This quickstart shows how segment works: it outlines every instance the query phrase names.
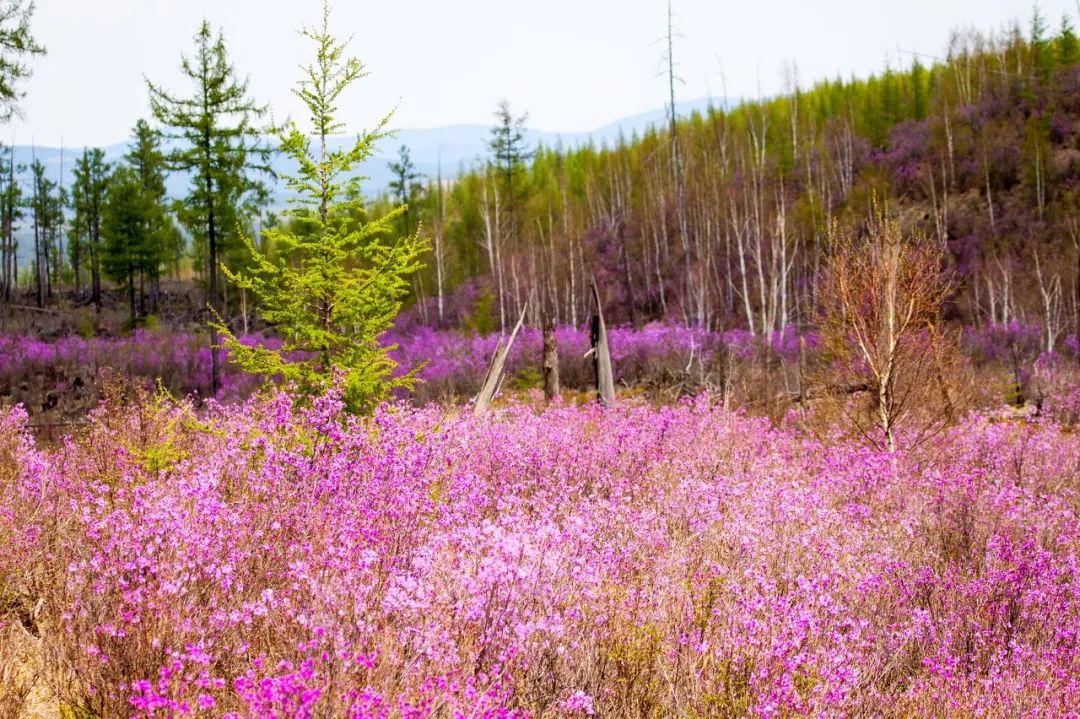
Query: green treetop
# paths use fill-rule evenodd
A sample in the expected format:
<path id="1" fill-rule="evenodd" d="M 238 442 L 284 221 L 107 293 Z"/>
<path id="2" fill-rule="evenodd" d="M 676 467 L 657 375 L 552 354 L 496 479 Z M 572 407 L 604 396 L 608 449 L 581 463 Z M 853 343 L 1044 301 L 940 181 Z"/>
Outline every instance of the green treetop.
<path id="1" fill-rule="evenodd" d="M 423 192 L 423 186 L 420 182 L 421 176 L 411 159 L 409 150 L 406 145 L 401 145 L 399 149 L 399 161 L 387 163 L 393 177 L 389 185 L 389 190 L 397 205 L 403 205 L 405 210 L 401 218 L 402 234 L 410 234 L 414 229 L 414 222 L 413 218 L 416 214 L 413 207 L 414 201 Z"/>
<path id="2" fill-rule="evenodd" d="M 405 208 L 399 207 L 376 220 L 368 220 L 359 191 L 360 178 L 352 169 L 373 154 L 377 140 L 386 136 L 387 114 L 373 131 L 360 133 L 353 145 L 331 150 L 328 139 L 344 129 L 336 117 L 338 100 L 346 88 L 366 74 L 359 60 L 345 55 L 347 44 L 334 38 L 329 31 L 329 7 L 324 3 L 322 29 L 303 29 L 302 34 L 316 43 L 316 58 L 294 90 L 310 112 L 314 139 L 291 122 L 275 131 L 281 150 L 298 165 L 297 175 L 284 178 L 296 198 L 287 212 L 291 221 L 267 229 L 264 234 L 275 255 L 262 252 L 250 238 L 246 241 L 253 263 L 249 274 L 224 271 L 235 283 L 256 293 L 262 316 L 277 328 L 285 342 L 280 350 L 244 346 L 220 321 L 218 327 L 235 361 L 248 372 L 280 377 L 295 384 L 302 397 L 323 392 L 341 378 L 346 401 L 351 411 L 363 410 L 383 399 L 392 387 L 411 385 L 412 376 L 392 377 L 394 363 L 378 337 L 390 327 L 409 288 L 408 276 L 421 267 L 420 258 L 427 246 L 417 233 L 402 236 L 394 231 Z"/>
<path id="3" fill-rule="evenodd" d="M 102 221 L 104 243 L 102 254 L 102 268 L 106 276 L 122 285 L 129 296 L 130 323 L 133 327 L 137 319 L 135 285 L 141 267 L 144 248 L 153 241 L 148 236 L 147 219 L 153 212 L 152 204 L 143 189 L 137 171 L 126 165 L 121 165 L 114 171 L 107 192 Z"/>
<path id="4" fill-rule="evenodd" d="M 72 225 L 84 233 L 75 246 L 77 257 L 73 257 L 73 264 L 77 269 L 85 260 L 89 264 L 92 298 L 97 312 L 101 310 L 101 218 L 105 203 L 110 175 L 110 165 L 105 162 L 104 151 L 99 148 L 85 149 L 75 165 L 72 192 L 72 204 L 75 214 Z"/>
<path id="5" fill-rule="evenodd" d="M 265 186 L 256 179 L 259 172 L 268 172 L 268 151 L 260 142 L 259 130 L 253 123 L 266 109 L 249 98 L 247 81 L 239 79 L 229 60 L 222 34 L 214 36 L 208 23 L 204 20 L 195 36 L 195 55 L 182 57 L 181 70 L 193 85 L 191 94 L 184 96 L 174 94 L 147 81 L 153 117 L 164 127 L 166 137 L 177 141 L 166 155 L 168 169 L 191 173 L 191 191 L 178 206 L 178 217 L 195 239 L 195 251 L 201 268 L 206 270 L 208 303 L 213 313 L 220 311 L 217 269 L 222 256 L 229 256 L 232 245 L 238 244 L 237 229 L 242 218 L 250 218 L 267 193 Z M 218 380 L 217 338 L 211 330 L 212 391 L 216 392 Z"/>
<path id="6" fill-rule="evenodd" d="M 21 83 L 32 75 L 32 71 L 27 62 L 30 57 L 45 55 L 45 48 L 36 41 L 30 31 L 30 21 L 35 9 L 34 1 L 18 0 L 0 0 L 0 122 L 5 122 L 21 114 L 17 103 L 26 95 L 20 87 Z"/>
<path id="7" fill-rule="evenodd" d="M 165 160 L 160 147 L 160 134 L 151 128 L 145 120 L 139 120 L 135 127 L 133 140 L 125 157 L 126 164 L 115 171 L 107 193 L 102 222 L 103 243 L 102 264 L 106 276 L 121 284 L 127 290 L 130 310 L 130 323 L 134 326 L 139 312 L 136 308 L 136 281 L 139 286 L 138 299 L 141 308 L 146 280 L 153 285 L 157 282 L 162 265 L 172 257 L 175 230 L 166 209 Z"/>

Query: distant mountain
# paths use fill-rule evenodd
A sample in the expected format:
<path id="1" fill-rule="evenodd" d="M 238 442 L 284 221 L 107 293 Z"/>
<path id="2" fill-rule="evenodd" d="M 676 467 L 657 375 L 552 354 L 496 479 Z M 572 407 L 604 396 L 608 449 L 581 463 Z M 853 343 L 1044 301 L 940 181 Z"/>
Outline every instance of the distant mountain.
<path id="1" fill-rule="evenodd" d="M 376 194 L 386 189 L 391 178 L 387 163 L 396 160 L 398 147 L 403 144 L 409 147 L 412 159 L 420 172 L 434 177 L 441 163 L 443 176 L 451 177 L 486 157 L 490 125 L 456 125 L 426 129 L 403 129 L 381 143 L 376 154 L 361 169 L 369 178 L 364 184 L 365 193 Z M 557 132 L 527 129 L 526 136 L 529 145 L 576 147 L 592 142 L 599 146 L 616 144 L 621 136 L 629 140 L 631 136 L 666 121 L 667 110 L 662 108 L 612 122 L 588 132 Z M 72 178 L 72 167 L 82 148 L 35 147 L 20 145 L 15 148 L 15 162 L 28 166 L 35 157 L 43 162 L 50 179 L 59 180 L 63 163 L 63 184 L 68 185 Z M 677 109 L 681 116 L 704 110 L 711 104 L 722 105 L 723 100 L 702 98 L 678 104 Z M 127 149 L 126 142 L 103 147 L 107 162 L 120 162 Z M 169 182 L 170 195 L 181 196 L 186 192 L 187 178 L 174 175 Z M 275 158 L 273 167 L 278 173 L 291 170 L 285 158 Z M 284 197 L 280 189 L 273 205 L 284 205 Z M 351 139 L 346 136 L 334 139 L 335 144 L 347 144 Z M 25 173 L 24 181 L 29 187 L 29 175 Z"/>
<path id="2" fill-rule="evenodd" d="M 444 177 L 452 177 L 484 160 L 488 153 L 487 143 L 491 127 L 486 125 L 457 125 L 426 129 L 403 129 L 380 143 L 376 154 L 361 167 L 361 173 L 368 177 L 361 185 L 368 196 L 384 192 L 392 179 L 388 164 L 397 159 L 399 147 L 403 144 L 409 147 L 412 160 L 421 174 L 434 177 L 440 168 Z M 667 121 L 667 109 L 661 108 L 618 120 L 590 131 L 578 132 L 555 132 L 528 128 L 525 134 L 529 147 L 579 147 L 591 142 L 598 146 L 613 146 L 623 138 L 627 140 Z M 47 177 L 69 187 L 73 177 L 73 165 L 83 148 L 62 148 L 19 145 L 15 147 L 15 162 L 28 167 L 35 158 L 45 164 Z M 679 116 L 687 116 L 696 111 L 703 112 L 710 106 L 724 106 L 725 100 L 702 98 L 677 104 Z M 26 219 L 18 232 L 20 264 L 28 263 L 32 257 L 32 235 Z M 167 186 L 170 196 L 180 197 L 187 193 L 188 178 L 181 174 L 173 174 L 168 177 Z M 121 162 L 128 146 L 124 142 L 102 147 L 108 163 Z M 279 209 L 287 205 L 287 194 L 281 183 L 271 183 L 274 192 L 270 208 Z M 284 157 L 274 157 L 271 167 L 279 174 L 290 174 L 295 167 Z M 30 179 L 28 170 L 18 178 L 29 194 Z M 334 138 L 333 144 L 344 145 L 352 140 L 347 136 Z"/>

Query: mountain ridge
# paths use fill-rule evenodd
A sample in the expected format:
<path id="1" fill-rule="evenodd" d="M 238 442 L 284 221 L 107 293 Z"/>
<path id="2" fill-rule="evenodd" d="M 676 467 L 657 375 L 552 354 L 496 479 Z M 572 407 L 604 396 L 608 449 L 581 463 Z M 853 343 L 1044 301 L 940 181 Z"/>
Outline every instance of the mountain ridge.
<path id="1" fill-rule="evenodd" d="M 398 148 L 403 144 L 409 147 L 412 160 L 421 176 L 434 178 L 439 171 L 445 177 L 454 177 L 486 156 L 490 126 L 466 123 L 428 128 L 403 128 L 379 143 L 377 151 L 360 169 L 366 178 L 362 184 L 363 192 L 370 197 L 385 191 L 391 178 L 388 164 L 397 159 Z M 530 147 L 574 147 L 589 144 L 613 146 L 622 138 L 628 139 L 666 121 L 668 109 L 664 107 L 621 118 L 589 131 L 565 132 L 525 128 L 526 141 Z M 74 161 L 82 152 L 82 146 L 60 148 L 44 146 L 15 145 L 15 164 L 29 166 L 35 158 L 46 166 L 46 176 L 67 186 L 71 180 Z M 699 98 L 675 104 L 680 117 L 704 111 L 711 106 L 722 107 L 731 100 L 722 98 Z M 171 173 L 166 183 L 170 196 L 179 197 L 185 195 L 188 179 L 183 173 Z M 121 161 L 128 148 L 127 141 L 101 147 L 109 164 Z M 271 188 L 270 210 L 285 207 L 288 197 L 281 182 Z M 286 158 L 274 156 L 271 165 L 277 175 L 289 174 L 293 168 Z M 19 180 L 28 191 L 29 171 L 20 174 Z M 349 142 L 349 134 L 333 138 L 334 145 Z"/>

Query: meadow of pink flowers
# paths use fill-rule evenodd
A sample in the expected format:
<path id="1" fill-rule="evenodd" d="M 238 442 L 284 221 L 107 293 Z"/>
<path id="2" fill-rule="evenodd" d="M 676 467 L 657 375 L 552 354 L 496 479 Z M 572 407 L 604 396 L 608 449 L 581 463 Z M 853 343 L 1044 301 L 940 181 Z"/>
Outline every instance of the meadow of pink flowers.
<path id="1" fill-rule="evenodd" d="M 193 333 L 140 331 L 124 337 L 93 337 L 67 336 L 48 340 L 27 336 L 0 335 L 0 387 L 17 385 L 31 378 L 48 379 L 56 392 L 69 391 L 73 382 L 88 383 L 97 382 L 102 371 L 111 371 L 130 381 L 153 387 L 159 382 L 168 390 L 179 395 L 196 394 L 209 395 L 211 386 L 211 359 L 207 338 Z M 245 375 L 227 361 L 227 352 L 223 351 L 223 370 L 219 379 L 218 399 L 233 399 L 245 397 L 259 384 L 259 379 Z M 270 343 L 280 347 L 280 340 L 250 335 L 240 338 L 245 343 Z"/>
<path id="2" fill-rule="evenodd" d="M 141 403 L 95 411 L 88 431 L 58 447 L 39 446 L 22 428 L 26 417 L 18 408 L 0 417 L 0 594 L 9 631 L 32 632 L 52 695 L 74 717 L 1076 717 L 1080 691 L 1080 437 L 1048 420 L 1004 423 L 974 416 L 922 452 L 887 455 L 838 438 L 810 436 L 795 415 L 782 428 L 698 400 L 660 409 L 628 402 L 615 407 L 508 404 L 482 418 L 441 406 L 386 406 L 370 418 L 344 418 L 333 396 L 299 411 L 286 394 L 195 414 L 185 405 Z"/>

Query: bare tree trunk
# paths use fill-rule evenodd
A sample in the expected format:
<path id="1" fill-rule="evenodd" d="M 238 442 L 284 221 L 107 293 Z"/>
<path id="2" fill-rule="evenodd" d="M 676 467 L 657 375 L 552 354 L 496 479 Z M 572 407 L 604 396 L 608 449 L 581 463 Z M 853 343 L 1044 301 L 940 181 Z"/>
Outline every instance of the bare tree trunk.
<path id="1" fill-rule="evenodd" d="M 559 372 L 558 352 L 554 320 L 549 317 L 543 324 L 543 339 L 542 370 L 545 399 L 550 401 L 559 395 L 561 391 Z"/>
<path id="2" fill-rule="evenodd" d="M 480 416 L 488 410 L 500 384 L 505 363 L 517 335 L 524 321 L 527 306 L 522 309 L 520 317 L 505 345 L 500 338 L 496 351 L 489 366 L 480 392 L 476 397 L 473 410 L 474 416 Z"/>
<path id="3" fill-rule="evenodd" d="M 615 403 L 615 396 L 612 365 L 606 327 L 603 316 L 599 293 L 594 279 L 592 286 L 592 291 L 596 306 L 596 312 L 592 321 L 592 350 L 598 398 L 602 404 L 610 406 Z"/>
<path id="4" fill-rule="evenodd" d="M 1037 279 L 1043 306 L 1045 333 L 1045 351 L 1049 353 L 1054 351 L 1058 334 L 1060 330 L 1059 323 L 1061 315 L 1061 287 L 1060 276 L 1055 273 L 1047 282 L 1043 272 L 1037 246 L 1033 253 Z"/>

